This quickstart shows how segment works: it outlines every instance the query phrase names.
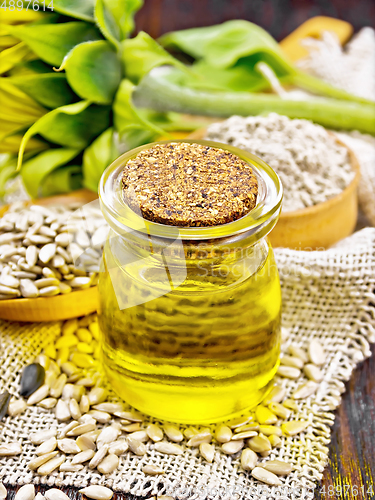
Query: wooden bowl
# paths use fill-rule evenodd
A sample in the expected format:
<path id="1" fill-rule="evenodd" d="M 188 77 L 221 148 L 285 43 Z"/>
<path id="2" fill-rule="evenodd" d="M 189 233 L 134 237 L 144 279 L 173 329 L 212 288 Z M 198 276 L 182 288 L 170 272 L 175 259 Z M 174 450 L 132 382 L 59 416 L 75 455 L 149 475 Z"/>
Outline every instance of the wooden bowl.
<path id="1" fill-rule="evenodd" d="M 358 161 L 355 155 L 346 145 L 336 138 L 337 142 L 347 149 L 355 176 L 346 189 L 336 196 L 322 203 L 306 208 L 288 212 L 282 212 L 278 222 L 275 227 L 269 235 L 273 247 L 285 247 L 297 250 L 324 250 L 337 242 L 353 233 L 357 222 L 358 208 L 357 188 L 360 176 L 360 169 Z M 189 139 L 203 139 L 206 133 L 206 129 L 200 129 L 189 135 Z"/>
<path id="2" fill-rule="evenodd" d="M 52 297 L 24 298 L 20 298 L 5 300 L 0 300 L 0 318 L 5 320 L 27 322 L 41 322 L 63 320 L 76 317 L 88 315 L 96 311 L 98 306 L 98 296 L 97 285 L 86 289 L 73 291 L 68 294 L 62 294 Z M 47 206 L 55 204 L 67 205 L 76 202 L 87 203 L 97 198 L 95 194 L 87 190 L 80 190 L 67 195 L 63 195 L 34 200 L 29 202 Z M 7 207 L 2 207 L 0 211 L 0 217 L 6 212 Z"/>

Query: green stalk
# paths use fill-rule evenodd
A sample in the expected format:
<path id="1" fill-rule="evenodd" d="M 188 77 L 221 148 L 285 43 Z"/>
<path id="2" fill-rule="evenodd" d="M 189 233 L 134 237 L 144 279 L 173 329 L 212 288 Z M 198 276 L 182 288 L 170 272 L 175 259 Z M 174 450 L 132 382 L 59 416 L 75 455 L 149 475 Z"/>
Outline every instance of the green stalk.
<path id="1" fill-rule="evenodd" d="M 304 101 L 282 99 L 274 94 L 238 92 L 208 92 L 180 86 L 168 80 L 169 68 L 163 67 L 153 71 L 146 75 L 136 89 L 133 98 L 136 105 L 151 108 L 156 110 L 222 117 L 228 117 L 234 115 L 248 116 L 268 112 L 274 112 L 294 118 L 301 118 L 308 119 L 330 128 L 351 130 L 355 129 L 375 136 L 375 103 L 364 104 L 328 98 L 319 98 Z"/>

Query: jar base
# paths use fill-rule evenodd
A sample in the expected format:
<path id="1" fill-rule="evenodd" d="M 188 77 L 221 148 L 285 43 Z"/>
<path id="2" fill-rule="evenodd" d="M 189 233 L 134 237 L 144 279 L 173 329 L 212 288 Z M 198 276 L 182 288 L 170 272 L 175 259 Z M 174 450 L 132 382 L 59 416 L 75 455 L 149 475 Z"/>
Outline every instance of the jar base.
<path id="1" fill-rule="evenodd" d="M 129 376 L 113 368 L 109 368 L 112 363 L 104 361 L 104 366 L 113 390 L 124 400 L 139 411 L 161 420 L 184 424 L 209 424 L 224 421 L 241 415 L 245 411 L 257 406 L 266 395 L 270 388 L 273 379 L 279 365 L 279 360 L 273 369 L 254 378 L 241 380 L 233 382 L 218 382 L 199 386 L 195 385 L 175 385 L 169 384 L 164 381 L 152 382 Z"/>

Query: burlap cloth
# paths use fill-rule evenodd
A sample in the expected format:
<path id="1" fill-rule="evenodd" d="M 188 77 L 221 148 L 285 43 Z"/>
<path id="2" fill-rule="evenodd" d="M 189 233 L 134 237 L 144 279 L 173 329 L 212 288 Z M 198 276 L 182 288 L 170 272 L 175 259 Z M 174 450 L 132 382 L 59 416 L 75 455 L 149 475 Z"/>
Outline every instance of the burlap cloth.
<path id="1" fill-rule="evenodd" d="M 334 420 L 333 410 L 339 405 L 344 386 L 357 364 L 370 355 L 369 343 L 375 341 L 375 228 L 366 228 L 343 241 L 334 248 L 321 252 L 302 252 L 277 248 L 276 255 L 281 277 L 283 296 L 283 331 L 287 336 L 283 349 L 291 343 L 306 347 L 311 339 L 316 338 L 323 344 L 328 356 L 328 361 L 324 368 L 324 379 L 315 395 L 298 404 L 298 412 L 291 417 L 310 421 L 310 425 L 304 434 L 293 438 L 282 438 L 282 448 L 272 452 L 271 459 L 279 458 L 291 462 L 295 470 L 285 480 L 285 488 L 271 488 L 254 481 L 250 474 L 242 471 L 239 461 L 239 454 L 232 457 L 216 452 L 214 462 L 209 464 L 199 457 L 197 449 L 187 448 L 182 456 L 166 456 L 157 452 L 148 444 L 148 453 L 143 457 L 137 457 L 129 452 L 121 457 L 119 470 L 105 477 L 87 468 L 77 473 L 55 473 L 47 477 L 40 477 L 28 470 L 27 463 L 34 455 L 34 446 L 29 444 L 28 439 L 31 433 L 54 426 L 64 427 L 55 420 L 53 412 L 36 407 L 29 408 L 20 416 L 6 419 L 0 426 L 0 442 L 20 440 L 23 444 L 23 453 L 21 457 L 0 459 L 0 476 L 5 483 L 22 484 L 31 482 L 52 485 L 73 485 L 78 487 L 91 483 L 104 484 L 116 490 L 137 495 L 168 494 L 181 498 L 193 494 L 197 498 L 276 498 L 304 498 L 312 495 L 316 482 L 320 479 L 327 460 L 331 426 Z M 1 322 L 0 387 L 17 395 L 19 387 L 19 374 L 23 365 L 31 361 L 58 334 L 58 324 L 26 324 Z M 151 477 L 143 474 L 140 468 L 147 463 L 161 465 L 166 472 L 164 476 Z M 301 382 L 283 379 L 282 383 L 290 395 Z"/>

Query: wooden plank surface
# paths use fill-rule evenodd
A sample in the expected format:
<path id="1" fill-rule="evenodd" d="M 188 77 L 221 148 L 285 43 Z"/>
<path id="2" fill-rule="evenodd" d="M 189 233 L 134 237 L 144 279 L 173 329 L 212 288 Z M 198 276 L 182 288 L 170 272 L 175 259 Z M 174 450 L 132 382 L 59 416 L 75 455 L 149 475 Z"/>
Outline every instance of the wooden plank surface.
<path id="1" fill-rule="evenodd" d="M 336 413 L 336 418 L 332 431 L 332 440 L 330 446 L 330 454 L 329 463 L 324 472 L 324 476 L 322 481 L 315 491 L 315 500 L 367 500 L 375 498 L 375 351 L 375 344 L 372 348 L 373 356 L 358 367 L 347 386 L 347 391 L 343 396 L 342 403 Z M 72 500 L 80 500 L 80 495 L 76 488 L 63 488 Z M 114 495 L 114 500 L 124 499 L 129 500 L 142 500 L 141 498 L 128 495 Z M 16 488 L 9 487 L 8 500 L 13 500 Z M 43 492 L 45 488 L 39 488 Z"/>

